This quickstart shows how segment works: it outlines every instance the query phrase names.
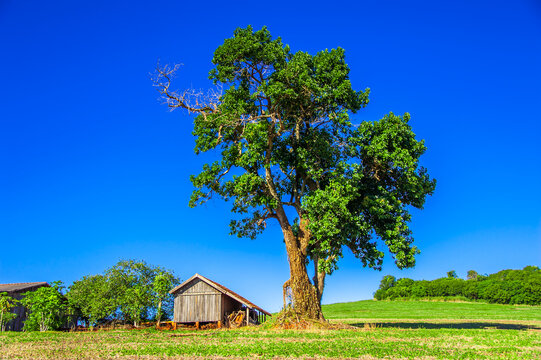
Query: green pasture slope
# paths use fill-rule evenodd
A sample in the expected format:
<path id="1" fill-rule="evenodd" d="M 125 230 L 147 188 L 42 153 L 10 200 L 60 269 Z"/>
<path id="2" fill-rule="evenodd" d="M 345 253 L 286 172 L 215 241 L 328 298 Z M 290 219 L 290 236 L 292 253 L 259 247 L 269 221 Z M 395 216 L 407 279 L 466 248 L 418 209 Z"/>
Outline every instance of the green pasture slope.
<path id="1" fill-rule="evenodd" d="M 423 320 L 463 320 L 496 322 L 500 320 L 508 322 L 536 323 L 541 322 L 541 306 L 491 304 L 478 302 L 454 302 L 432 301 L 378 301 L 366 300 L 364 301 L 323 305 L 323 310 L 327 319 L 340 320 L 348 323 L 359 320 L 372 321 L 410 320 L 414 321 Z"/>
<path id="2" fill-rule="evenodd" d="M 0 334 L 0 358 L 5 359 L 155 359 L 181 359 L 194 358 L 207 359 L 284 358 L 399 359 L 541 359 L 541 307 L 491 305 L 478 303 L 392 302 L 361 301 L 352 303 L 326 305 L 323 310 L 331 322 L 346 322 L 354 326 L 338 330 L 276 330 L 258 327 L 227 330 L 185 331 L 163 331 L 149 330 L 80 332 L 72 333 L 50 332 L 17 333 L 11 332 Z"/>

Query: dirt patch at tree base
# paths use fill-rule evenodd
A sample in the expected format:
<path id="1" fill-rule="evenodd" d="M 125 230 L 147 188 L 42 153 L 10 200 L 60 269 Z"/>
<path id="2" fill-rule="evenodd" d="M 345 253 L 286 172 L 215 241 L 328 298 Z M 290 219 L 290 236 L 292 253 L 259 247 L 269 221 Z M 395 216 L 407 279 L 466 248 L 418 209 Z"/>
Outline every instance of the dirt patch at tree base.
<path id="1" fill-rule="evenodd" d="M 311 319 L 301 315 L 296 312 L 292 308 L 288 308 L 274 315 L 273 318 L 262 325 L 263 328 L 274 329 L 297 330 L 311 330 L 356 329 L 358 330 L 359 328 L 348 324 L 338 323 L 335 322 L 331 323 L 325 320 Z"/>

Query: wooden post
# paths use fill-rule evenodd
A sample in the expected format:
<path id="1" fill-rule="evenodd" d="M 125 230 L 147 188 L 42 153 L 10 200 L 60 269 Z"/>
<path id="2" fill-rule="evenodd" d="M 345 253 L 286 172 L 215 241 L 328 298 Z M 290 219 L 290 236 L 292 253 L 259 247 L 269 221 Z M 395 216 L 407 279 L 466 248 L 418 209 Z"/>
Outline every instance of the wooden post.
<path id="1" fill-rule="evenodd" d="M 246 311 L 246 324 L 247 322 L 246 326 L 249 326 L 250 325 L 249 318 L 249 309 L 247 306 Z"/>
<path id="2" fill-rule="evenodd" d="M 199 330 L 200 328 L 199 322 L 198 320 L 195 324 L 196 329 Z"/>
<path id="3" fill-rule="evenodd" d="M 219 330 L 222 326 L 222 323 L 223 322 L 219 321 L 217 323 L 217 327 Z"/>

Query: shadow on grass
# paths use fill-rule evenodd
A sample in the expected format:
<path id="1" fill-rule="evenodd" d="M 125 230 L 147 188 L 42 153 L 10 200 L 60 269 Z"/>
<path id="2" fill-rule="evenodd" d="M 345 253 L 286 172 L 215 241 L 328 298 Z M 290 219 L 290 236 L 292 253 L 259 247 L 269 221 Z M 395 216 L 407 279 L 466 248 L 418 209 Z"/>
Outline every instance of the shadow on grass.
<path id="1" fill-rule="evenodd" d="M 492 329 L 515 330 L 527 330 L 531 329 L 536 330 L 541 330 L 541 326 L 533 325 L 519 324 L 479 322 L 449 323 L 439 323 L 417 322 L 414 323 L 410 322 L 382 322 L 380 323 L 377 322 L 373 323 L 358 323 L 348 324 L 360 328 L 365 328 L 365 326 L 381 328 L 390 328 L 413 329 Z"/>

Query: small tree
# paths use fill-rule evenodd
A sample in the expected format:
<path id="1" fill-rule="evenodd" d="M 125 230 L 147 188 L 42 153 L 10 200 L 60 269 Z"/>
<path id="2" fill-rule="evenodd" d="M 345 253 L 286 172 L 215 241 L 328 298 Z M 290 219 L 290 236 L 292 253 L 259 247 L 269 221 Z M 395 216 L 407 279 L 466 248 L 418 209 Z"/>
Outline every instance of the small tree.
<path id="1" fill-rule="evenodd" d="M 105 275 L 110 283 L 113 298 L 119 312 L 125 321 L 133 322 L 135 326 L 144 318 L 146 318 L 158 311 L 157 306 L 160 303 L 160 311 L 164 300 L 168 295 L 157 295 L 155 285 L 156 277 L 163 276 L 170 280 L 171 288 L 178 283 L 178 279 L 169 271 L 160 267 L 150 265 L 143 261 L 123 260 L 118 263 L 114 266 L 106 271 Z M 161 297 L 162 302 L 158 301 Z"/>
<path id="2" fill-rule="evenodd" d="M 172 296 L 168 293 L 178 281 L 171 273 L 164 272 L 160 272 L 154 279 L 153 288 L 155 296 L 156 306 L 156 320 L 159 327 L 160 322 L 164 313 L 163 308 L 164 301 L 165 301 Z"/>
<path id="3" fill-rule="evenodd" d="M 395 277 L 391 275 L 387 275 L 383 277 L 380 284 L 379 289 L 386 290 L 391 287 L 395 286 L 397 281 Z"/>
<path id="4" fill-rule="evenodd" d="M 109 281 L 112 291 L 112 295 L 117 311 L 122 317 L 124 321 L 132 322 L 136 327 L 148 313 L 148 309 L 153 306 L 152 295 L 152 283 L 156 270 L 143 261 L 127 260 L 122 260 L 106 271 L 105 275 Z"/>
<path id="5" fill-rule="evenodd" d="M 24 331 L 31 331 L 35 330 L 44 331 L 59 329 L 63 325 L 65 318 L 65 312 L 67 309 L 67 302 L 62 293 L 63 286 L 61 281 L 52 282 L 52 287 L 41 287 L 34 291 L 30 291 L 23 294 L 24 298 L 20 302 L 26 307 L 28 312 L 24 327 Z"/>
<path id="6" fill-rule="evenodd" d="M 125 318 L 133 321 L 133 325 L 137 327 L 144 317 L 145 319 L 148 314 L 148 310 L 152 305 L 152 295 L 146 284 L 134 284 L 133 286 L 125 289 L 124 300 L 122 306 L 122 310 Z"/>
<path id="7" fill-rule="evenodd" d="M 476 280 L 478 278 L 479 274 L 474 270 L 469 270 L 467 273 L 467 280 Z"/>
<path id="8" fill-rule="evenodd" d="M 458 277 L 455 270 L 452 270 L 447 272 L 447 277 L 450 278 L 458 278 Z"/>
<path id="9" fill-rule="evenodd" d="M 70 287 L 67 296 L 70 307 L 86 321 L 86 325 L 95 326 L 99 320 L 109 318 L 113 316 L 115 309 L 115 305 L 112 296 L 112 288 L 106 277 L 102 275 L 95 275 L 93 276 L 86 276 L 79 280 L 74 282 Z"/>
<path id="10" fill-rule="evenodd" d="M 5 291 L 0 294 L 0 331 L 5 331 L 6 326 L 8 322 L 16 318 L 17 314 L 11 313 L 11 309 L 16 305 L 18 301 L 9 296 Z"/>

